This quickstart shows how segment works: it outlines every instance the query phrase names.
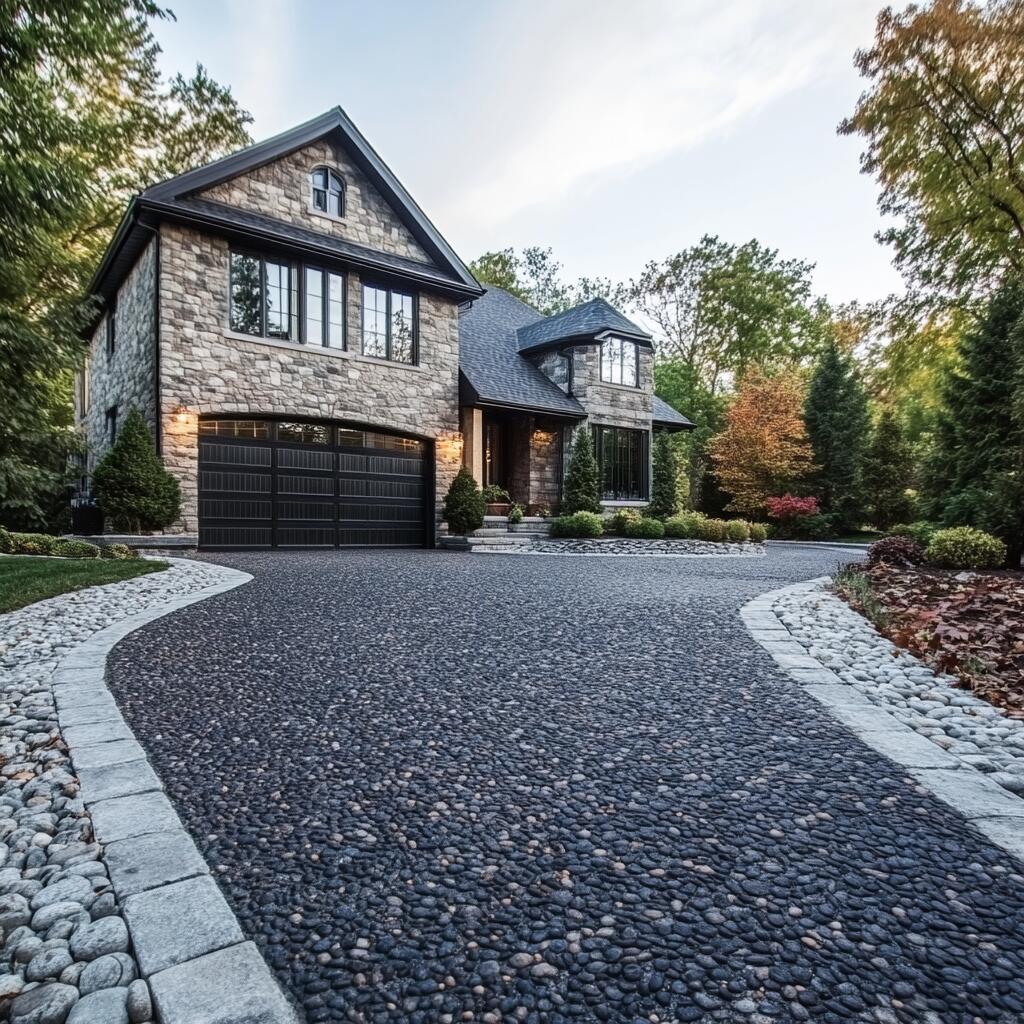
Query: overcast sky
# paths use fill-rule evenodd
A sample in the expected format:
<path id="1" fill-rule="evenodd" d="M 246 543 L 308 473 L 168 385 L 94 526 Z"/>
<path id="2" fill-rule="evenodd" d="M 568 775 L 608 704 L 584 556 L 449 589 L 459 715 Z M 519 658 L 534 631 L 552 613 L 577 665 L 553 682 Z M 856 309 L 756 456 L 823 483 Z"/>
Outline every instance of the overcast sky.
<path id="1" fill-rule="evenodd" d="M 507 246 L 551 245 L 569 276 L 630 277 L 646 262 L 682 250 L 710 232 L 737 243 L 755 237 L 789 257 L 816 262 L 815 288 L 835 301 L 879 298 L 901 287 L 886 250 L 872 237 L 879 226 L 875 183 L 858 172 L 859 140 L 837 137 L 836 124 L 851 111 L 862 85 L 851 64 L 854 49 L 869 42 L 880 0 L 382 0 L 371 3 L 342 0 L 170 0 L 178 20 L 156 28 L 166 71 L 187 71 L 200 61 L 255 115 L 254 136 L 259 140 L 341 104 L 464 259 Z"/>

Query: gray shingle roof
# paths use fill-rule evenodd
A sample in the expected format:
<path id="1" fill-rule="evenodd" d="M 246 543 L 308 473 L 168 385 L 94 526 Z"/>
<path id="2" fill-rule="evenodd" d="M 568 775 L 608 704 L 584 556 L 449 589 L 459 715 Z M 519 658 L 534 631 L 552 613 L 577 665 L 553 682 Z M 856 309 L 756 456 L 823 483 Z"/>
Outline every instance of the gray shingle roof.
<path id="1" fill-rule="evenodd" d="M 523 408 L 582 418 L 586 413 L 577 401 L 565 393 L 519 352 L 516 329 L 544 319 L 537 311 L 501 289 L 492 287 L 466 311 L 460 314 L 459 332 L 460 368 L 477 402 Z"/>
<path id="2" fill-rule="evenodd" d="M 696 425 L 685 416 L 676 411 L 673 407 L 656 395 L 653 398 L 652 411 L 654 424 L 685 429 L 692 428 Z"/>
<path id="3" fill-rule="evenodd" d="M 596 298 L 560 314 L 535 321 L 518 329 L 519 350 L 525 351 L 547 345 L 560 340 L 576 337 L 593 337 L 605 331 L 628 335 L 633 338 L 650 340 L 650 335 L 619 312 L 603 298 Z"/>

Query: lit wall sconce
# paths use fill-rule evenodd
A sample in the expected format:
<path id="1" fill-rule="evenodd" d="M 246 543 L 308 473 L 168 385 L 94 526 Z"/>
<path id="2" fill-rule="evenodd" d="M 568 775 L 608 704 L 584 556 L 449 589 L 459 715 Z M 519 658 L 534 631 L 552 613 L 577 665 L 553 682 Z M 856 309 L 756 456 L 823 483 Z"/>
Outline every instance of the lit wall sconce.
<path id="1" fill-rule="evenodd" d="M 172 409 L 171 414 L 173 422 L 179 426 L 183 426 L 188 422 L 189 416 L 189 410 L 184 404 L 179 403 Z"/>

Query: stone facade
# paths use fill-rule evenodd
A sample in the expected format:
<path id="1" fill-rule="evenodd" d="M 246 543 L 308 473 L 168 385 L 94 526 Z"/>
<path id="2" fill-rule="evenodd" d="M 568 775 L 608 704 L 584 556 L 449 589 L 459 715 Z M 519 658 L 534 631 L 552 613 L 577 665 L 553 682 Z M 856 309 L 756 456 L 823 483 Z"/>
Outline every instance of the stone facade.
<path id="1" fill-rule="evenodd" d="M 156 244 L 152 241 L 143 252 L 119 290 L 114 311 L 114 349 L 109 355 L 107 341 L 109 314 L 100 321 L 88 344 L 87 353 L 75 392 L 75 420 L 77 428 L 84 434 L 88 448 L 87 465 L 89 472 L 109 446 L 106 415 L 109 409 L 116 407 L 118 424 L 122 424 L 129 410 L 134 407 L 140 411 L 152 428 L 156 421 L 156 347 L 155 332 Z"/>
<path id="2" fill-rule="evenodd" d="M 419 299 L 419 364 L 413 367 L 358 355 L 361 318 L 361 287 L 357 273 L 347 274 L 349 351 L 336 350 L 265 340 L 232 333 L 228 328 L 229 244 L 220 239 L 171 224 L 161 228 L 160 346 L 163 461 L 182 483 L 183 531 L 197 530 L 198 502 L 198 417 L 210 413 L 316 417 L 382 427 L 433 440 L 436 446 L 436 493 L 440 503 L 461 462 L 458 408 L 458 335 L 457 304 L 423 292 Z"/>
<path id="3" fill-rule="evenodd" d="M 423 249 L 363 173 L 342 150 L 322 140 L 247 173 L 221 183 L 201 193 L 201 197 L 258 213 L 381 251 L 425 262 L 430 262 Z M 314 209 L 311 204 L 309 174 L 317 166 L 325 166 L 337 172 L 345 183 L 344 218 L 338 219 Z"/>

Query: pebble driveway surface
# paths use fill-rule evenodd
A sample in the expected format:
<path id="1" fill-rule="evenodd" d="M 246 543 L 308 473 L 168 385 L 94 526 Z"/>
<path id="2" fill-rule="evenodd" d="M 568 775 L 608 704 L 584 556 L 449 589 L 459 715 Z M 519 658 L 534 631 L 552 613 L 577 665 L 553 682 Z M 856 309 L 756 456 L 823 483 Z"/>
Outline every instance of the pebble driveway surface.
<path id="1" fill-rule="evenodd" d="M 759 593 L 828 572 L 850 553 L 786 547 L 759 559 L 476 558 L 440 552 L 286 553 L 209 556 L 255 575 L 255 582 L 144 627 L 116 647 L 109 661 L 109 683 L 242 922 L 309 1021 L 508 1022 L 815 1021 L 1020 1022 L 1024 1014 L 1024 866 L 980 837 L 950 807 L 921 791 L 905 770 L 864 745 L 778 670 L 745 630 L 737 609 Z M 216 609 L 217 629 L 197 628 Z"/>

